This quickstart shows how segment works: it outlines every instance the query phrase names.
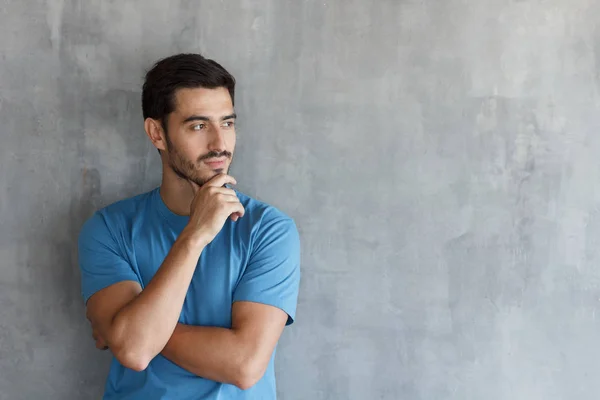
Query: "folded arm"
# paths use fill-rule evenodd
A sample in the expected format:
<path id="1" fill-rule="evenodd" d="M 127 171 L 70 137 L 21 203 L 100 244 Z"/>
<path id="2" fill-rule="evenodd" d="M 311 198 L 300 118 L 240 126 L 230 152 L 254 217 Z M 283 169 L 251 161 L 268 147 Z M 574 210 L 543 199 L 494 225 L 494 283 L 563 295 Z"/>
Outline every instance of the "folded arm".
<path id="1" fill-rule="evenodd" d="M 183 368 L 199 376 L 221 382 L 233 384 L 243 389 L 249 388 L 262 378 L 270 362 L 274 349 L 285 326 L 294 320 L 300 273 L 300 250 L 298 232 L 292 220 L 280 217 L 276 214 L 264 218 L 254 242 L 254 247 L 247 266 L 233 293 L 232 316 L 231 329 L 195 326 L 178 325 L 162 353 L 166 357 Z"/>
<path id="2" fill-rule="evenodd" d="M 171 338 L 161 354 L 181 367 L 199 376 L 215 381 L 232 384 L 242 389 L 248 389 L 261 379 L 265 372 L 271 358 L 276 345 L 288 319 L 288 315 L 280 309 L 272 306 L 245 301 L 234 303 L 232 307 L 232 329 L 178 324 Z"/>
<path id="3" fill-rule="evenodd" d="M 228 175 L 218 174 L 201 187 L 190 183 L 194 196 L 190 206 L 189 222 L 178 237 L 156 273 L 143 291 L 129 263 L 122 257 L 119 244 L 101 216 L 97 213 L 87 222 L 80 233 L 79 248 L 80 261 L 87 300 L 87 315 L 93 326 L 96 334 L 102 338 L 122 365 L 138 371 L 144 370 L 152 359 L 161 352 L 172 334 L 178 321 L 187 292 L 200 255 L 207 244 L 211 242 L 229 217 L 235 220 L 244 215 L 245 210 L 232 189 L 222 187 L 227 183 L 235 184 L 235 180 Z"/>
<path id="4" fill-rule="evenodd" d="M 184 239 L 178 246 L 179 237 L 157 273 L 143 291 L 138 283 L 126 279 L 97 292 L 88 300 L 88 316 L 96 333 L 100 338 L 100 346 L 105 342 L 122 365 L 139 371 L 145 369 L 149 362 L 159 353 L 183 368 L 203 378 L 235 385 L 243 389 L 249 388 L 263 376 L 271 358 L 277 342 L 285 326 L 294 320 L 300 275 L 298 231 L 290 219 L 274 218 L 263 223 L 263 228 L 256 239 L 252 255 L 242 276 L 233 294 L 231 329 L 223 328 L 185 325 L 177 323 L 190 278 L 182 272 L 193 272 L 190 259 L 197 260 L 200 254 L 189 253 Z M 101 274 L 94 279 L 102 279 Z"/>
<path id="5" fill-rule="evenodd" d="M 126 280 L 104 288 L 90 297 L 87 303 L 87 317 L 96 333 L 106 344 L 122 365 L 137 371 L 144 370 L 152 359 L 161 352 L 175 329 L 190 281 L 202 250 L 202 246 L 194 245 L 183 234 L 176 242 L 156 274 L 143 291 L 139 283 L 131 280 Z"/>

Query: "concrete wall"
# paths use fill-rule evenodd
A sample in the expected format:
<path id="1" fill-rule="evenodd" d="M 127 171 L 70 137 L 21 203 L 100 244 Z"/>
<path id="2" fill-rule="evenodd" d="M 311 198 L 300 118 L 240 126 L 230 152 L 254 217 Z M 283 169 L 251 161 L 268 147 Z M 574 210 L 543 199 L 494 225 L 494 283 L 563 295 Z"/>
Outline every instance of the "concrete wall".
<path id="1" fill-rule="evenodd" d="M 258 1 L 145 1 L 5 0 L 0 3 L 0 399 L 86 399 L 100 396 L 110 358 L 94 348 L 81 301 L 75 242 L 81 223 L 98 207 L 156 186 L 161 178 L 158 156 L 143 133 L 140 99 L 143 72 L 155 59 L 181 51 L 200 51 L 220 61 L 238 77 L 239 148 L 233 169 L 241 190 L 279 207 L 297 220 L 303 240 L 303 273 L 297 323 L 284 333 L 277 361 L 280 399 L 453 399 L 468 400 L 597 399 L 600 395 L 600 33 L 600 3 L 594 0 Z"/>

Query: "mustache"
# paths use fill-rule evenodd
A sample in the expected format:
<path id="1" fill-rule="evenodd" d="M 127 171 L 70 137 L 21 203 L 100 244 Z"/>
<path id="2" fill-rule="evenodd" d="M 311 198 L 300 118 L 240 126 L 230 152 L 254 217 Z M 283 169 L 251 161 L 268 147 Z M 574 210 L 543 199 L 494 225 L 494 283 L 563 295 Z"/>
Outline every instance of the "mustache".
<path id="1" fill-rule="evenodd" d="M 214 158 L 225 157 L 229 159 L 231 158 L 232 154 L 231 152 L 227 151 L 220 152 L 212 151 L 208 153 L 199 157 L 197 161 L 200 162 L 209 159 Z"/>

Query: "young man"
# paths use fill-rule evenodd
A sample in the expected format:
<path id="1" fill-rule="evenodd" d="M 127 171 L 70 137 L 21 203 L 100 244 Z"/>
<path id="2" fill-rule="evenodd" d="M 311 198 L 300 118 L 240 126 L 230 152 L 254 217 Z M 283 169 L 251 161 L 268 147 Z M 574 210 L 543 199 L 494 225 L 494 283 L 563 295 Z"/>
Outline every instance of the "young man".
<path id="1" fill-rule="evenodd" d="M 82 290 L 97 347 L 110 349 L 114 356 L 105 388 L 104 399 L 276 399 L 274 359 L 276 345 L 285 326 L 294 321 L 300 276 L 300 249 L 298 232 L 294 221 L 275 208 L 251 198 L 230 187 L 236 180 L 227 174 L 236 144 L 234 101 L 235 80 L 221 65 L 198 54 L 180 54 L 161 60 L 147 73 L 142 96 L 145 132 L 160 153 L 163 169 L 162 184 L 154 190 L 113 204 L 95 213 L 84 225 L 79 237 L 79 260 L 82 277 Z"/>

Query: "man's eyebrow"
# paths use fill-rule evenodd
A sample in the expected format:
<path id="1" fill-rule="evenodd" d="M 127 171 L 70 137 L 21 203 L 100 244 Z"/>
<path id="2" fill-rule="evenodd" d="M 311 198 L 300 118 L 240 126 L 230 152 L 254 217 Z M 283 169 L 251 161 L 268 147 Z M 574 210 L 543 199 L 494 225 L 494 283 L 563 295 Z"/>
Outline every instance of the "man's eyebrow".
<path id="1" fill-rule="evenodd" d="M 205 116 L 196 115 L 192 115 L 184 120 L 183 123 L 185 123 L 193 121 L 197 121 L 197 120 L 201 121 L 205 121 L 209 122 L 210 120 L 211 119 Z"/>
<path id="2" fill-rule="evenodd" d="M 185 123 L 193 121 L 203 121 L 210 122 L 210 118 L 205 116 L 199 115 L 192 115 L 184 120 L 183 123 Z M 236 119 L 237 115 L 234 113 L 221 117 L 220 120 L 223 121 L 231 119 Z"/>

